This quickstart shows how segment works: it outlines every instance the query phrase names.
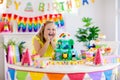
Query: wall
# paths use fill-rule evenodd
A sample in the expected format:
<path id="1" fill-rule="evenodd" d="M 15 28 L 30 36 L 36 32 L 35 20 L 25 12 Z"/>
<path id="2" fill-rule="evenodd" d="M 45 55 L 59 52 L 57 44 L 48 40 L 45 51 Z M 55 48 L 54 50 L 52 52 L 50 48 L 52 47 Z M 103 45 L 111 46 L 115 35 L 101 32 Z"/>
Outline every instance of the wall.
<path id="1" fill-rule="evenodd" d="M 116 31 L 117 33 L 116 27 L 117 29 L 116 22 L 116 13 L 115 0 L 107 0 L 103 1 L 105 2 L 105 11 L 104 9 L 105 13 L 104 16 L 105 14 L 105 19 L 104 17 L 105 21 L 105 26 L 103 26 L 103 28 L 105 32 L 105 33 L 107 36 L 107 40 L 115 40 L 118 38 L 114 35 L 117 35 Z"/>

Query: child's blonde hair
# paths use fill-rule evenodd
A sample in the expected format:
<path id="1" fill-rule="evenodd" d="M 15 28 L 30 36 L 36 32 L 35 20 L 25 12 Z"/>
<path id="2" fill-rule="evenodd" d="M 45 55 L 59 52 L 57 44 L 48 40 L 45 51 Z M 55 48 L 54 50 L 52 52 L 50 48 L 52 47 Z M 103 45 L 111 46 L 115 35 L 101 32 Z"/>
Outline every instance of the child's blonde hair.
<path id="1" fill-rule="evenodd" d="M 46 25 L 47 25 L 51 23 L 55 24 L 54 23 L 53 21 L 46 21 L 40 29 L 38 33 L 35 35 L 38 36 L 43 43 L 47 42 L 46 41 L 44 37 L 44 32 Z"/>

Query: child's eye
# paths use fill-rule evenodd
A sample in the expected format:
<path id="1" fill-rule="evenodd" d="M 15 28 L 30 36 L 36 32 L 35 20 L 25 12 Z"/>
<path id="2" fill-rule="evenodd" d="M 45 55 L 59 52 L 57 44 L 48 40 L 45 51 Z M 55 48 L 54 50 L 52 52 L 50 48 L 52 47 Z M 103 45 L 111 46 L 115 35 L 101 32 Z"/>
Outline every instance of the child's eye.
<path id="1" fill-rule="evenodd" d="M 55 29 L 51 29 L 54 31 L 55 31 Z"/>
<path id="2" fill-rule="evenodd" d="M 51 30 L 49 28 L 46 30 Z"/>

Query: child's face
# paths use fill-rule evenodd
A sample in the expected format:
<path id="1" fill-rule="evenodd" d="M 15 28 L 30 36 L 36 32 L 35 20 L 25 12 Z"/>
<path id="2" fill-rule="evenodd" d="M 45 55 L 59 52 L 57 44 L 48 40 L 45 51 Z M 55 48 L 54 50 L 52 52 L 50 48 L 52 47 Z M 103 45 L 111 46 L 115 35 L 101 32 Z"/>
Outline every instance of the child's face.
<path id="1" fill-rule="evenodd" d="M 56 35 L 56 27 L 54 23 L 49 23 L 51 24 L 47 24 L 45 27 L 44 33 L 44 37 L 48 39 L 48 38 L 51 39 L 55 37 Z"/>

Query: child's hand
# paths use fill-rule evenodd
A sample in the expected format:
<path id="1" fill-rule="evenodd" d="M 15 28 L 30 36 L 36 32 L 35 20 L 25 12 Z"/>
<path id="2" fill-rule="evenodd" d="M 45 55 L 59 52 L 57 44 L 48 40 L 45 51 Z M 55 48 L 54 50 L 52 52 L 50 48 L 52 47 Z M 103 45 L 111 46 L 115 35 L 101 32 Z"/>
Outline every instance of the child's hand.
<path id="1" fill-rule="evenodd" d="M 50 42 L 50 36 L 48 34 L 44 36 L 46 41 Z"/>

